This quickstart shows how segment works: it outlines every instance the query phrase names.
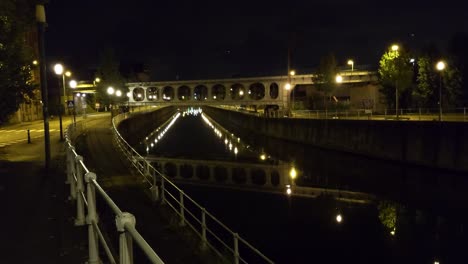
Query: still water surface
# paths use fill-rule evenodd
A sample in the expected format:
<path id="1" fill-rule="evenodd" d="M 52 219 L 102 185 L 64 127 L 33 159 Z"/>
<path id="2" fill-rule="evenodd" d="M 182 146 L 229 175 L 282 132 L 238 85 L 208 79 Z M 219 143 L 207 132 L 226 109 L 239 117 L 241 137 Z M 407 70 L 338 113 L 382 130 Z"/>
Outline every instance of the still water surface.
<path id="1" fill-rule="evenodd" d="M 468 263 L 468 237 L 467 232 L 468 214 L 465 195 L 466 181 L 463 174 L 404 165 L 347 154 L 301 146 L 279 145 L 264 139 L 258 141 L 251 137 L 247 143 L 241 136 L 210 125 L 199 115 L 180 116 L 152 148 L 150 143 L 157 139 L 157 134 L 141 142 L 140 149 L 150 155 L 184 158 L 226 160 L 241 162 L 263 162 L 258 156 L 266 152 L 271 162 L 275 161 L 274 155 L 297 162 L 302 175 L 296 182 L 301 185 L 366 192 L 375 195 L 376 200 L 370 203 L 348 203 L 335 200 L 331 197 L 307 198 L 256 192 L 244 192 L 220 188 L 212 188 L 183 185 L 184 190 L 225 223 L 277 263 Z M 337 221 L 338 214 L 342 221 Z"/>

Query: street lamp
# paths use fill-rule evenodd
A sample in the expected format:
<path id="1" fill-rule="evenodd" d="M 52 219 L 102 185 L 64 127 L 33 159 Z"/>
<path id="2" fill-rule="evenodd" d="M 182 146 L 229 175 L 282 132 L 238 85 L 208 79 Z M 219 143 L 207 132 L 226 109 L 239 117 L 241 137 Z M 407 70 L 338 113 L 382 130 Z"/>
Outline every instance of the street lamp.
<path id="1" fill-rule="evenodd" d="M 354 61 L 352 60 L 348 60 L 347 64 L 350 65 L 351 65 L 351 70 L 353 73 L 354 67 Z"/>
<path id="2" fill-rule="evenodd" d="M 62 103 L 60 91 L 60 79 L 59 82 L 59 87 L 58 91 L 59 99 L 59 107 L 58 112 L 59 116 L 60 132 L 60 140 L 63 141 L 63 136 L 62 117 Z M 64 69 L 62 65 L 60 64 L 56 64 L 54 67 L 54 71 L 56 75 L 60 76 L 61 74 L 63 82 L 63 86 L 64 94 L 65 94 L 64 74 L 63 76 Z"/>
<path id="3" fill-rule="evenodd" d="M 76 112 L 75 101 L 73 96 L 72 94 L 73 104 L 73 123 L 76 124 Z M 77 81 L 73 80 L 70 80 L 69 85 L 70 88 L 75 89 L 77 86 Z"/>
<path id="4" fill-rule="evenodd" d="M 336 81 L 336 83 L 342 83 L 343 81 L 343 77 L 342 76 L 338 74 L 335 79 Z"/>
<path id="5" fill-rule="evenodd" d="M 439 72 L 439 103 L 438 101 L 439 107 L 439 122 L 442 121 L 442 72 L 445 70 L 446 66 L 445 62 L 444 61 L 440 61 L 436 64 L 436 68 Z"/>
<path id="6" fill-rule="evenodd" d="M 395 103 L 396 117 L 397 121 L 399 119 L 398 106 L 398 81 L 396 77 L 395 79 Z M 393 58 L 394 62 L 394 69 L 396 72 L 397 68 L 396 66 L 396 62 L 395 60 L 397 59 L 398 55 L 399 46 L 395 44 L 391 46 L 391 51 L 394 52 L 395 57 Z"/>

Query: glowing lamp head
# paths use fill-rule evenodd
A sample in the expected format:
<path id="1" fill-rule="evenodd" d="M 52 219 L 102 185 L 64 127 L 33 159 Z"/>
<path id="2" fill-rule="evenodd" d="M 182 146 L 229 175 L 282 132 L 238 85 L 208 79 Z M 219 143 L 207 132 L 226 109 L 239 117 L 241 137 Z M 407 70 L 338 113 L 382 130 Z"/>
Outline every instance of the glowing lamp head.
<path id="1" fill-rule="evenodd" d="M 354 61 L 352 60 L 348 60 L 347 63 L 349 65 L 353 65 L 354 63 Z"/>
<path id="2" fill-rule="evenodd" d="M 62 75 L 64 70 L 63 66 L 60 64 L 55 64 L 54 66 L 54 70 L 55 74 L 60 75 Z"/>
<path id="3" fill-rule="evenodd" d="M 341 223 L 343 219 L 341 215 L 342 214 L 338 214 L 336 217 L 336 221 L 337 223 Z"/>
<path id="4" fill-rule="evenodd" d="M 291 70 L 289 74 L 292 76 L 294 76 L 296 74 L 295 70 Z"/>
<path id="5" fill-rule="evenodd" d="M 297 172 L 294 167 L 293 168 L 292 167 L 289 173 L 289 174 L 291 178 L 291 179 L 295 179 L 297 176 Z"/>
<path id="6" fill-rule="evenodd" d="M 118 89 L 115 93 L 117 97 L 120 97 L 122 94 L 123 93 L 119 90 Z"/>
<path id="7" fill-rule="evenodd" d="M 292 89 L 291 88 L 291 84 L 290 83 L 286 83 L 285 85 L 285 89 L 288 90 Z"/>
<path id="8" fill-rule="evenodd" d="M 440 71 L 444 70 L 446 66 L 445 63 L 446 62 L 440 61 L 436 64 L 436 68 L 439 72 Z"/>
<path id="9" fill-rule="evenodd" d="M 336 82 L 338 83 L 342 83 L 343 81 L 343 77 L 341 75 L 337 75 L 336 78 Z"/>
<path id="10" fill-rule="evenodd" d="M 76 80 L 72 80 L 69 82 L 69 86 L 72 88 L 76 88 L 77 86 L 77 81 Z"/>
<path id="11" fill-rule="evenodd" d="M 114 94 L 115 90 L 113 87 L 108 87 L 107 89 L 107 93 L 110 95 Z"/>
<path id="12" fill-rule="evenodd" d="M 73 74 L 69 71 L 66 71 L 65 74 L 65 76 L 69 77 Z"/>
<path id="13" fill-rule="evenodd" d="M 37 60 L 33 60 L 32 64 L 34 65 L 38 65 L 38 61 Z"/>
<path id="14" fill-rule="evenodd" d="M 394 51 L 398 51 L 399 50 L 399 46 L 395 44 L 391 46 L 391 50 Z"/>

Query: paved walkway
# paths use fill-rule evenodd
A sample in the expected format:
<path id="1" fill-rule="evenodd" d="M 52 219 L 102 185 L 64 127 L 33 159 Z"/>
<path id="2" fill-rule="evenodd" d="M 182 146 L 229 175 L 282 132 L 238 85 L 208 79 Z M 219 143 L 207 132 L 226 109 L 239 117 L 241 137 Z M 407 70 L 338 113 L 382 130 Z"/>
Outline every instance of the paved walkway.
<path id="1" fill-rule="evenodd" d="M 26 140 L 14 142 L 0 146 L 0 199 L 2 207 L 2 215 L 0 223 L 3 228 L 0 245 L 0 263 L 85 263 L 87 259 L 87 226 L 79 227 L 74 226 L 75 206 L 68 200 L 69 186 L 65 184 L 64 144 L 60 140 L 59 130 L 51 132 L 51 168 L 47 173 L 44 169 L 44 144 L 43 137 L 36 137 L 29 145 Z M 137 228 L 165 263 L 218 263 L 208 252 L 200 250 L 198 240 L 171 222 L 171 215 L 165 207 L 156 206 L 150 202 L 140 179 L 130 175 L 123 159 L 116 152 L 112 144 L 109 115 L 98 115 L 87 119 L 86 125 L 87 129 L 85 134 L 81 136 L 77 148 L 83 156 L 86 166 L 98 175 L 98 180 L 122 210 L 132 212 L 137 218 Z M 102 203 L 98 205 L 99 215 L 107 236 L 112 242 L 117 242 L 114 215 Z M 32 122 L 30 123 L 0 127 L 0 131 L 8 131 L 41 128 L 43 122 Z M 146 258 L 135 248 L 135 263 L 147 263 Z M 114 256 L 118 257 L 118 243 L 111 245 Z M 58 128 L 58 120 L 51 120 L 50 128 Z M 107 263 L 106 255 L 101 253 L 102 262 Z M 69 120 L 65 120 L 63 127 L 69 124 Z"/>
<path id="2" fill-rule="evenodd" d="M 56 119 L 49 123 L 55 130 L 51 132 L 51 168 L 47 173 L 44 169 L 44 144 L 43 137 L 35 137 L 30 145 L 24 140 L 0 146 L 0 203 L 3 207 L 0 222 L 3 230 L 0 242 L 0 263 L 85 263 L 87 251 L 86 232 L 86 227 L 74 227 L 73 222 L 74 209 L 72 203 L 68 200 L 67 187 L 64 183 L 65 177 L 63 159 L 63 145 L 60 141 L 59 132 L 54 128 L 59 125 Z M 31 128 L 40 129 L 43 122 L 31 122 L 22 124 L 0 127 L 2 131 L 21 130 Z"/>

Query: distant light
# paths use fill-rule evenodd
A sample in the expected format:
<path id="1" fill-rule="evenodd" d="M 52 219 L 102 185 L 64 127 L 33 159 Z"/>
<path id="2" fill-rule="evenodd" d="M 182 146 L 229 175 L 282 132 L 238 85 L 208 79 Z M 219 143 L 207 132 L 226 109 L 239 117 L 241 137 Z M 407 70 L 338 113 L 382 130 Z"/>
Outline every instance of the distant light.
<path id="1" fill-rule="evenodd" d="M 82 97 L 86 97 L 86 94 L 84 93 L 83 92 Z"/>
<path id="2" fill-rule="evenodd" d="M 292 89 L 291 88 L 291 84 L 290 83 L 286 83 L 285 85 L 285 89 L 288 90 Z"/>
<path id="3" fill-rule="evenodd" d="M 397 45 L 392 45 L 391 48 L 392 51 L 398 51 L 399 50 L 399 46 Z"/>
<path id="4" fill-rule="evenodd" d="M 239 94 L 241 97 L 244 93 L 244 91 L 242 90 L 241 91 L 240 89 Z"/>
<path id="5" fill-rule="evenodd" d="M 292 191 L 290 187 L 288 186 L 286 190 L 287 195 L 291 195 L 292 193 Z"/>
<path id="6" fill-rule="evenodd" d="M 33 65 L 38 65 L 38 61 L 37 60 L 33 60 L 32 64 L 33 62 Z"/>
<path id="7" fill-rule="evenodd" d="M 69 71 L 66 71 L 65 74 L 68 78 L 69 77 L 73 74 Z"/>
<path id="8" fill-rule="evenodd" d="M 297 177 L 297 173 L 294 167 L 292 167 L 289 173 L 289 174 L 291 178 L 291 179 L 295 179 Z"/>
<path id="9" fill-rule="evenodd" d="M 434 261 L 434 264 L 440 264 L 439 261 Z"/>
<path id="10" fill-rule="evenodd" d="M 238 152 L 238 148 L 236 146 L 234 149 L 234 153 L 237 154 Z"/>
<path id="11" fill-rule="evenodd" d="M 63 74 L 64 69 L 62 65 L 60 64 L 55 64 L 54 69 L 55 74 L 59 75 Z"/>
<path id="12" fill-rule="evenodd" d="M 137 96 L 139 98 L 143 97 L 142 96 L 142 95 L 138 93 Z"/>
<path id="13" fill-rule="evenodd" d="M 261 160 L 265 160 L 266 159 L 266 155 L 265 154 L 261 154 L 260 157 Z"/>
<path id="14" fill-rule="evenodd" d="M 228 140 L 226 138 L 225 141 L 224 141 L 226 145 L 228 144 Z"/>
<path id="15" fill-rule="evenodd" d="M 251 94 L 251 90 L 250 91 L 249 89 L 248 94 Z"/>
<path id="16" fill-rule="evenodd" d="M 336 78 L 336 82 L 338 83 L 342 83 L 343 81 L 343 77 L 341 75 L 337 75 Z"/>
<path id="17" fill-rule="evenodd" d="M 296 74 L 295 70 L 291 70 L 289 74 L 292 76 L 294 76 Z"/>
<path id="18" fill-rule="evenodd" d="M 218 97 L 215 95 L 214 94 L 213 99 L 216 99 Z"/>
<path id="19" fill-rule="evenodd" d="M 413 59 L 412 57 L 410 60 L 410 63 L 414 63 L 415 61 L 414 57 Z"/>
<path id="20" fill-rule="evenodd" d="M 348 60 L 347 63 L 349 65 L 353 65 L 354 63 L 354 61 L 352 60 Z"/>
<path id="21" fill-rule="evenodd" d="M 76 80 L 72 80 L 69 82 L 69 86 L 72 88 L 76 88 L 77 86 L 77 81 Z"/>
<path id="22" fill-rule="evenodd" d="M 101 80 L 101 79 L 97 77 L 96 79 L 95 77 L 95 82 L 99 83 Z"/>
<path id="23" fill-rule="evenodd" d="M 111 95 L 114 94 L 115 91 L 113 87 L 108 87 L 107 89 L 107 93 Z"/>
<path id="24" fill-rule="evenodd" d="M 389 233 L 393 236 L 394 236 L 396 232 L 395 233 L 395 229 L 394 229 Z"/>
<path id="25" fill-rule="evenodd" d="M 446 66 L 444 61 L 439 61 L 436 66 L 437 70 L 441 71 L 445 69 Z"/>
<path id="26" fill-rule="evenodd" d="M 336 217 L 336 221 L 339 223 L 343 222 L 342 221 L 342 217 L 341 214 L 338 214 Z"/>
<path id="27" fill-rule="evenodd" d="M 126 97 L 131 97 L 132 93 L 130 92 L 129 91 L 126 95 L 128 96 Z"/>

